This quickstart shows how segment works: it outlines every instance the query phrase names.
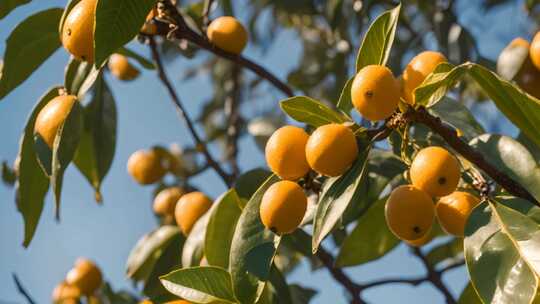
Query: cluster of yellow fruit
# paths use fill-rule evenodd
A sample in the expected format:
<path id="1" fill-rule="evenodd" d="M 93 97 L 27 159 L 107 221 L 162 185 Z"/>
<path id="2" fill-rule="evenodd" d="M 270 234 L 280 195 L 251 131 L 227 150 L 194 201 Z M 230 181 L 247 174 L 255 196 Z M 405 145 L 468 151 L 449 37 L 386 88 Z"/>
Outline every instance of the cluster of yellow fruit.
<path id="1" fill-rule="evenodd" d="M 74 304 L 79 303 L 79 299 L 83 296 L 92 297 L 102 284 L 103 281 L 100 269 L 91 261 L 85 258 L 79 258 L 72 269 L 68 272 L 64 281 L 57 285 L 53 291 L 52 300 L 53 298 L 53 303 L 64 304 Z"/>
<path id="2" fill-rule="evenodd" d="M 169 222 L 173 217 L 182 231 L 186 236 L 191 230 L 196 221 L 210 209 L 212 202 L 207 196 L 200 192 L 193 192 L 187 193 L 183 188 L 174 186 L 163 189 L 156 195 L 153 205 L 153 209 L 156 214 L 163 217 Z M 143 185 L 152 184 L 159 181 L 169 172 L 175 172 L 179 166 L 177 158 L 168 151 L 162 148 L 155 147 L 148 150 L 139 150 L 135 152 L 129 157 L 127 165 L 128 173 L 132 176 L 134 180 Z"/>
<path id="3" fill-rule="evenodd" d="M 415 157 L 410 167 L 409 174 L 412 184 L 399 186 L 392 191 L 386 203 L 385 210 L 385 216 L 388 227 L 396 236 L 414 246 L 421 246 L 430 241 L 432 237 L 431 232 L 435 217 L 444 231 L 450 234 L 460 237 L 464 235 L 465 224 L 472 210 L 479 202 L 478 198 L 467 192 L 456 191 L 460 178 L 460 166 L 458 160 L 444 148 L 438 147 L 428 147 L 419 151 Z M 433 198 L 440 197 L 435 206 Z"/>

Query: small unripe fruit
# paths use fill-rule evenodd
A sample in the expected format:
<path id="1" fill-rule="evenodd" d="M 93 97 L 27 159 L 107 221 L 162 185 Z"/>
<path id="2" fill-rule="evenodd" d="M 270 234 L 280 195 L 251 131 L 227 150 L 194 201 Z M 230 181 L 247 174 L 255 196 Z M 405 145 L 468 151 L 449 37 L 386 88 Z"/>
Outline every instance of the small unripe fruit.
<path id="1" fill-rule="evenodd" d="M 46 143 L 48 147 L 52 149 L 56 135 L 60 126 L 65 122 L 72 108 L 77 101 L 77 97 L 72 95 L 62 95 L 54 98 L 45 105 L 40 111 L 36 119 L 34 127 L 34 134 L 42 139 Z"/>
<path id="2" fill-rule="evenodd" d="M 414 186 L 426 192 L 433 197 L 438 197 L 447 195 L 456 190 L 460 177 L 460 166 L 458 160 L 444 148 L 434 146 L 422 149 L 415 157 L 411 165 L 409 172 L 412 183 Z"/>
<path id="3" fill-rule="evenodd" d="M 75 267 L 68 272 L 66 278 L 66 283 L 75 286 L 79 288 L 83 294 L 88 295 L 92 294 L 101 286 L 102 282 L 102 276 L 101 272 L 97 266 L 91 261 L 87 259 L 83 258 L 79 258 L 75 263 Z"/>
<path id="4" fill-rule="evenodd" d="M 158 181 L 166 174 L 166 170 L 164 162 L 161 156 L 158 152 L 153 149 L 147 151 L 141 150 L 137 151 L 130 156 L 128 160 L 127 167 L 128 173 L 139 183 L 145 185 L 154 183 Z"/>
<path id="5" fill-rule="evenodd" d="M 318 127 L 310 136 L 306 146 L 306 158 L 311 168 L 320 174 L 327 176 L 333 177 L 342 175 L 351 165 L 357 157 L 358 153 L 358 149 L 355 137 L 353 133 L 347 126 L 339 124 L 329 124 Z"/>
<path id="6" fill-rule="evenodd" d="M 309 138 L 309 135 L 301 128 L 293 126 L 284 126 L 273 133 L 266 144 L 265 153 L 267 163 L 273 173 L 274 173 L 283 179 L 296 180 L 306 175 L 309 170 L 310 169 L 306 159 L 306 145 Z"/>
<path id="7" fill-rule="evenodd" d="M 406 67 L 403 73 L 403 97 L 407 103 L 413 105 L 415 104 L 414 95 L 414 90 L 419 86 L 420 86 L 427 76 L 433 72 L 440 63 L 448 62 L 446 58 L 441 52 L 428 51 L 424 51 L 413 58 Z"/>
<path id="8" fill-rule="evenodd" d="M 269 187 L 263 196 L 260 207 L 260 214 L 261 220 L 265 227 L 278 235 L 291 233 L 299 226 L 305 214 L 307 207 L 307 198 L 302 188 L 297 183 L 290 181 L 281 181 L 275 183 Z"/>
<path id="9" fill-rule="evenodd" d="M 63 45 L 75 58 L 92 63 L 94 60 L 94 19 L 97 0 L 82 0 L 74 6 L 67 16 L 64 23 L 62 31 L 62 40 Z"/>
<path id="10" fill-rule="evenodd" d="M 540 70 L 540 32 L 537 32 L 534 37 L 530 45 L 530 47 L 529 54 L 532 62 L 536 68 L 536 69 Z"/>
<path id="11" fill-rule="evenodd" d="M 108 63 L 108 67 L 112 74 L 116 77 L 121 80 L 128 81 L 137 78 L 140 72 L 132 65 L 124 55 L 118 54 L 114 54 L 110 56 Z"/>
<path id="12" fill-rule="evenodd" d="M 175 217 L 177 224 L 185 235 L 188 235 L 191 230 L 198 219 L 204 215 L 210 208 L 213 202 L 204 194 L 200 192 L 192 192 L 182 196 L 177 203 L 175 209 Z"/>
<path id="13" fill-rule="evenodd" d="M 469 216 L 474 208 L 479 204 L 480 200 L 475 196 L 466 192 L 456 191 L 449 195 L 440 198 L 436 206 L 436 213 L 439 223 L 443 229 L 448 233 L 459 237 L 463 237 L 466 223 Z"/>
<path id="14" fill-rule="evenodd" d="M 361 69 L 355 77 L 351 87 L 351 94 L 352 102 L 356 110 L 364 117 L 372 121 L 376 121 L 388 118 L 397 108 L 400 97 L 400 89 L 399 84 L 391 72 L 387 67 L 378 65 L 370 65 Z"/>
<path id="15" fill-rule="evenodd" d="M 224 50 L 234 54 L 238 54 L 242 52 L 247 43 L 248 36 L 247 32 L 241 23 L 236 18 L 228 16 L 223 16 L 212 21 L 208 27 L 207 32 L 208 39 L 215 45 Z"/>
<path id="16" fill-rule="evenodd" d="M 410 185 L 403 185 L 394 189 L 387 200 L 385 207 L 385 214 L 386 222 L 390 230 L 400 239 L 408 241 L 414 241 L 419 239 L 426 235 L 431 229 L 435 216 L 434 205 L 432 200 L 428 194 L 421 190 Z"/>
<path id="17" fill-rule="evenodd" d="M 174 216 L 175 208 L 178 201 L 185 192 L 182 188 L 178 187 L 170 187 L 160 191 L 156 196 L 154 200 L 153 207 L 154 212 L 159 215 L 164 216 Z"/>
<path id="18" fill-rule="evenodd" d="M 66 282 L 62 282 L 56 286 L 53 291 L 52 296 L 53 303 L 65 303 L 65 301 L 70 300 L 75 300 L 75 304 L 79 298 L 80 298 L 82 294 L 80 289 L 76 286 L 68 284 Z"/>

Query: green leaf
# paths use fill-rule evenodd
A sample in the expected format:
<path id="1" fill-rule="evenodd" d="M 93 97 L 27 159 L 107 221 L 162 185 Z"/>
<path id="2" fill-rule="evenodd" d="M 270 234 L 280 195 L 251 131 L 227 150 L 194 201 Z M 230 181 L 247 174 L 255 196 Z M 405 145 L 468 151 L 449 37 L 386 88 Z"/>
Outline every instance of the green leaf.
<path id="1" fill-rule="evenodd" d="M 29 3 L 30 3 L 31 0 L 2 0 L 0 3 L 0 20 L 7 16 L 10 12 L 19 6 Z"/>
<path id="2" fill-rule="evenodd" d="M 532 141 L 522 132 L 520 132 L 516 139 L 519 142 L 528 150 L 537 162 L 538 163 L 540 163 L 540 148 Z"/>
<path id="3" fill-rule="evenodd" d="M 293 284 L 289 285 L 292 301 L 295 304 L 306 304 L 310 303 L 311 299 L 317 294 L 316 290 L 300 286 L 301 285 Z"/>
<path id="4" fill-rule="evenodd" d="M 540 168 L 535 159 L 523 145 L 510 137 L 498 135 L 484 134 L 470 141 L 470 145 L 475 149 L 483 154 L 487 161 L 501 171 L 507 174 L 523 186 L 538 200 L 540 199 Z"/>
<path id="5" fill-rule="evenodd" d="M 230 303 L 237 303 L 232 290 L 231 279 L 230 274 L 224 269 L 217 267 L 194 267 L 192 268 L 182 269 L 174 271 L 166 275 L 161 277 L 161 281 L 164 287 L 170 292 L 186 300 L 198 303 L 211 303 L 216 301 Z"/>
<path id="6" fill-rule="evenodd" d="M 363 264 L 377 259 L 383 256 L 397 246 L 400 242 L 387 227 L 384 214 L 386 198 L 382 198 L 372 205 L 365 214 L 359 219 L 358 223 L 352 232 L 347 236 L 342 245 L 336 261 L 336 266 L 341 267 L 351 266 Z"/>
<path id="7" fill-rule="evenodd" d="M 350 113 L 353 107 L 352 102 L 351 92 L 352 84 L 354 80 L 354 76 L 348 80 L 343 88 L 341 93 L 337 104 L 337 108 L 345 113 Z"/>
<path id="8" fill-rule="evenodd" d="M 53 8 L 36 13 L 18 24 L 7 39 L 2 72 L 0 75 L 0 99 L 3 98 L 25 80 L 50 56 L 60 47 L 60 39 L 56 29 L 62 13 L 62 9 L 57 8 Z"/>
<path id="9" fill-rule="evenodd" d="M 34 149 L 34 126 L 37 116 L 43 107 L 53 98 L 59 95 L 59 87 L 53 87 L 42 96 L 32 111 L 27 121 L 20 143 L 18 155 L 18 165 L 16 165 L 18 173 L 18 180 L 16 184 L 16 199 L 18 211 L 22 214 L 24 222 L 24 237 L 23 246 L 28 247 L 32 239 L 35 232 L 43 209 L 45 196 L 49 187 L 49 178 L 43 171 L 37 159 L 36 153 Z"/>
<path id="10" fill-rule="evenodd" d="M 455 67 L 447 63 L 440 63 L 431 74 L 429 74 L 420 86 L 416 88 L 414 92 L 415 96 L 415 107 L 424 106 L 428 108 L 434 105 L 442 99 L 450 89 L 452 89 L 461 78 L 466 74 L 466 70 L 461 68 L 462 66 Z"/>
<path id="11" fill-rule="evenodd" d="M 389 57 L 393 42 L 401 8 L 401 4 L 394 8 L 383 13 L 372 23 L 365 35 L 357 55 L 356 64 L 356 73 L 364 67 L 368 65 L 385 65 Z"/>
<path id="12" fill-rule="evenodd" d="M 540 262 L 536 256 L 540 247 L 540 232 L 538 228 L 538 223 L 525 214 L 521 210 L 511 209 L 511 202 L 505 203 L 504 199 L 499 198 L 493 201 L 484 202 L 474 209 L 466 225 L 464 247 L 465 257 L 471 280 L 479 296 L 484 303 L 530 303 L 535 296 L 538 285 L 538 276 L 540 268 Z M 525 202 L 521 205 L 533 206 Z"/>
<path id="13" fill-rule="evenodd" d="M 249 200 L 258 189 L 264 181 L 265 181 L 270 177 L 272 173 L 265 169 L 260 168 L 256 168 L 242 174 L 236 181 L 234 186 L 236 190 L 239 197 L 244 200 Z M 242 209 L 244 206 L 244 202 L 239 205 Z"/>
<path id="14" fill-rule="evenodd" d="M 426 260 L 434 267 L 441 263 L 450 263 L 457 260 L 462 257 L 463 249 L 463 239 L 459 238 L 454 238 L 446 242 L 438 245 L 434 247 L 428 252 L 426 256 Z"/>
<path id="15" fill-rule="evenodd" d="M 95 66 L 99 67 L 105 62 L 108 57 L 135 37 L 139 32 L 141 27 L 144 23 L 148 14 L 158 0 L 140 0 L 136 1 L 128 0 L 121 0 L 107 1 L 101 0 L 97 2 L 96 13 L 94 34 L 95 60 Z"/>
<path id="16" fill-rule="evenodd" d="M 213 203 L 211 210 L 205 213 L 202 217 L 197 220 L 189 234 L 186 239 L 182 252 L 182 266 L 186 268 L 194 266 L 199 266 L 204 254 L 204 244 L 206 232 L 206 228 L 208 223 L 210 212 L 212 212 L 216 205 Z"/>
<path id="17" fill-rule="evenodd" d="M 341 114 L 331 109 L 322 103 L 306 96 L 296 96 L 281 101 L 280 104 L 281 109 L 292 118 L 299 122 L 308 124 L 314 127 L 318 127 L 324 125 L 332 123 L 342 123 L 349 120 Z"/>
<path id="18" fill-rule="evenodd" d="M 481 300 L 479 298 L 475 290 L 473 285 L 469 282 L 466 287 L 465 287 L 458 300 L 458 304 L 483 304 Z"/>
<path id="19" fill-rule="evenodd" d="M 229 257 L 231 244 L 236 226 L 238 220 L 242 211 L 240 208 L 241 203 L 238 195 L 234 189 L 231 189 L 218 198 L 213 208 L 210 213 L 206 230 L 204 249 L 206 258 L 209 264 L 213 266 L 218 266 L 228 270 L 229 262 Z"/>
<path id="20" fill-rule="evenodd" d="M 154 70 L 155 68 L 153 62 L 148 59 L 125 47 L 122 47 L 115 52 L 117 53 L 129 57 L 135 60 L 143 67 L 150 70 Z"/>
<path id="21" fill-rule="evenodd" d="M 9 186 L 13 186 L 15 183 L 17 179 L 16 173 L 13 168 L 10 167 L 6 161 L 3 161 L 1 165 L 1 178 L 5 185 Z"/>
<path id="22" fill-rule="evenodd" d="M 65 70 L 64 85 L 68 93 L 73 95 L 77 95 L 79 99 L 83 99 L 83 98 L 88 90 L 91 89 L 94 83 L 101 74 L 101 70 L 94 67 L 93 64 L 84 61 L 80 61 L 72 57 L 71 57 L 69 62 Z"/>
<path id="23" fill-rule="evenodd" d="M 485 129 L 480 125 L 466 106 L 459 102 L 450 98 L 446 98 L 446 97 L 429 109 L 429 112 L 435 116 L 439 117 L 446 123 L 459 130 L 465 138 L 470 139 L 485 133 Z"/>
<path id="24" fill-rule="evenodd" d="M 259 211 L 262 197 L 268 188 L 280 179 L 276 175 L 271 175 L 259 188 L 253 195 L 243 210 L 238 221 L 231 246 L 229 264 L 229 269 L 232 279 L 234 294 L 241 303 L 254 303 L 264 289 L 265 282 L 260 281 L 260 277 L 266 275 L 270 272 L 270 268 L 275 250 L 274 244 L 279 238 L 273 233 L 265 228 L 260 219 Z M 267 245 L 272 243 L 272 247 Z M 254 260 L 256 265 L 252 264 Z M 253 266 L 259 266 L 254 269 Z"/>
<path id="25" fill-rule="evenodd" d="M 338 222 L 347 208 L 349 204 L 353 199 L 355 193 L 361 186 L 366 176 L 367 160 L 371 146 L 367 146 L 359 155 L 357 159 L 349 170 L 340 177 L 328 178 L 323 186 L 316 212 L 314 219 L 313 235 L 312 242 L 312 251 L 315 253 L 322 241 Z"/>
<path id="26" fill-rule="evenodd" d="M 293 304 L 291 292 L 286 280 L 285 276 L 278 270 L 275 264 L 271 269 L 269 280 L 272 287 L 280 304 Z"/>
<path id="27" fill-rule="evenodd" d="M 110 90 L 103 77 L 100 77 L 95 86 L 91 102 L 84 108 L 84 128 L 77 151 L 74 158 L 74 162 L 79 170 L 91 184 L 95 191 L 97 202 L 101 199 L 100 189 L 102 181 L 110 169 L 114 156 L 116 144 L 117 116 L 117 111 L 114 98 Z"/>

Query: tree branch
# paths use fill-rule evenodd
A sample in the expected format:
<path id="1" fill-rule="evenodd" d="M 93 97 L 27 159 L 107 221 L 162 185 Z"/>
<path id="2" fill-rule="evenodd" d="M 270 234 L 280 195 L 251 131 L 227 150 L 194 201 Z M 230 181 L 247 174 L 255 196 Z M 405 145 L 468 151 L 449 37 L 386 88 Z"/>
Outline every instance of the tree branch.
<path id="1" fill-rule="evenodd" d="M 12 273 L 12 276 L 18 291 L 27 301 L 30 304 L 36 304 L 36 303 L 29 294 L 24 287 L 20 281 L 15 273 Z"/>
<path id="2" fill-rule="evenodd" d="M 226 173 L 216 161 L 212 157 L 207 147 L 198 134 L 192 121 L 189 115 L 181 102 L 164 69 L 162 61 L 155 42 L 154 38 L 150 36 L 149 40 L 152 56 L 156 65 L 159 78 L 166 87 L 179 115 L 184 122 L 192 136 L 198 148 L 203 154 L 209 166 L 211 166 L 221 178 L 225 184 L 229 187 L 233 184 L 230 175 Z"/>
<path id="3" fill-rule="evenodd" d="M 238 153 L 238 141 L 240 133 L 239 131 L 240 127 L 240 119 L 239 104 L 241 96 L 240 87 L 240 79 L 241 67 L 234 65 L 232 68 L 232 74 L 233 87 L 228 97 L 225 101 L 224 110 L 225 116 L 228 117 L 227 126 L 227 135 L 226 156 L 231 166 L 232 173 L 232 177 L 236 179 L 240 172 L 237 159 Z"/>
<path id="4" fill-rule="evenodd" d="M 437 272 L 433 267 L 427 260 L 420 248 L 416 247 L 411 247 L 412 252 L 418 257 L 424 266 L 427 272 L 426 278 L 444 295 L 447 304 L 457 304 L 457 303 L 453 296 L 450 292 L 446 286 L 442 281 L 441 272 Z"/>

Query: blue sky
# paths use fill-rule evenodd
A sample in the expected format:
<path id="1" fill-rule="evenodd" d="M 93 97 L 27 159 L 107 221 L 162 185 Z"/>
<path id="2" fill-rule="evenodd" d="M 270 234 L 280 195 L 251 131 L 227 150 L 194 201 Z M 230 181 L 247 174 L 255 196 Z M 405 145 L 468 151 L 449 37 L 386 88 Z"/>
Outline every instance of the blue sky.
<path id="1" fill-rule="evenodd" d="M 131 288 L 130 282 L 124 277 L 125 261 L 131 249 L 139 237 L 157 226 L 151 210 L 151 187 L 138 186 L 127 174 L 125 166 L 129 155 L 135 150 L 158 144 L 180 143 L 191 144 L 189 135 L 176 115 L 165 91 L 152 72 L 145 71 L 135 82 L 123 83 L 108 77 L 116 99 L 119 113 L 117 150 L 112 168 L 103 185 L 104 204 L 100 206 L 94 202 L 92 190 L 78 171 L 71 167 L 67 170 L 62 197 L 62 219 L 59 224 L 54 220 L 52 195 L 48 195 L 38 230 L 29 249 L 22 248 L 23 226 L 22 219 L 15 206 L 13 189 L 0 185 L 0 303 L 22 303 L 22 299 L 16 290 L 11 278 L 11 272 L 16 272 L 38 303 L 48 303 L 54 286 L 63 279 L 77 257 L 85 256 L 95 260 L 103 270 L 106 279 L 112 282 L 115 288 Z M 63 70 L 69 56 L 62 48 L 21 86 L 0 102 L 0 160 L 13 161 L 17 152 L 19 138 L 31 108 L 46 89 L 63 81 Z M 467 1 L 459 1 L 457 8 L 462 13 L 459 20 L 473 32 L 484 55 L 494 59 L 506 43 L 520 34 L 530 39 L 530 25 L 524 16 L 520 1 L 496 10 L 486 16 Z M 346 270 L 356 281 L 363 282 L 375 278 L 423 274 L 421 265 L 401 246 L 378 262 Z M 287 73 L 299 62 L 300 46 L 291 32 L 283 32 L 264 55 L 257 49 L 249 47 L 244 54 L 259 61 L 281 79 L 285 79 Z M 369 290 L 365 295 L 372 303 L 403 303 L 404 299 L 411 303 L 443 303 L 443 298 L 428 283 L 415 287 L 397 285 Z M 195 64 L 185 59 L 180 59 L 166 65 L 183 101 L 193 115 L 199 111 L 201 103 L 210 97 L 211 89 L 206 75 L 199 76 L 187 82 L 181 82 L 179 71 Z M 307 265 L 303 265 L 288 278 L 289 282 L 294 282 L 319 289 L 320 293 L 313 303 L 346 303 L 343 291 L 324 270 L 311 273 Z M 26 16 L 43 8 L 64 6 L 65 0 L 35 1 L 19 9 L 0 22 L 0 53 L 4 53 L 4 42 L 13 27 Z M 264 159 L 251 138 L 245 137 L 241 142 L 240 151 L 241 167 L 244 171 L 264 164 Z M 208 172 L 193 181 L 214 198 L 226 189 L 214 173 Z M 465 269 L 449 272 L 444 278 L 455 295 L 459 294 L 467 279 Z M 485 120 L 497 117 L 491 105 L 485 105 L 475 111 Z M 504 124 L 497 130 L 507 134 L 514 134 L 513 127 Z M 273 92 L 264 98 L 276 102 L 283 96 Z M 133 42 L 133 48 L 143 54 L 148 54 L 146 49 Z M 512 14 L 512 22 L 498 22 L 507 16 Z M 258 106 L 246 110 L 256 112 Z"/>

